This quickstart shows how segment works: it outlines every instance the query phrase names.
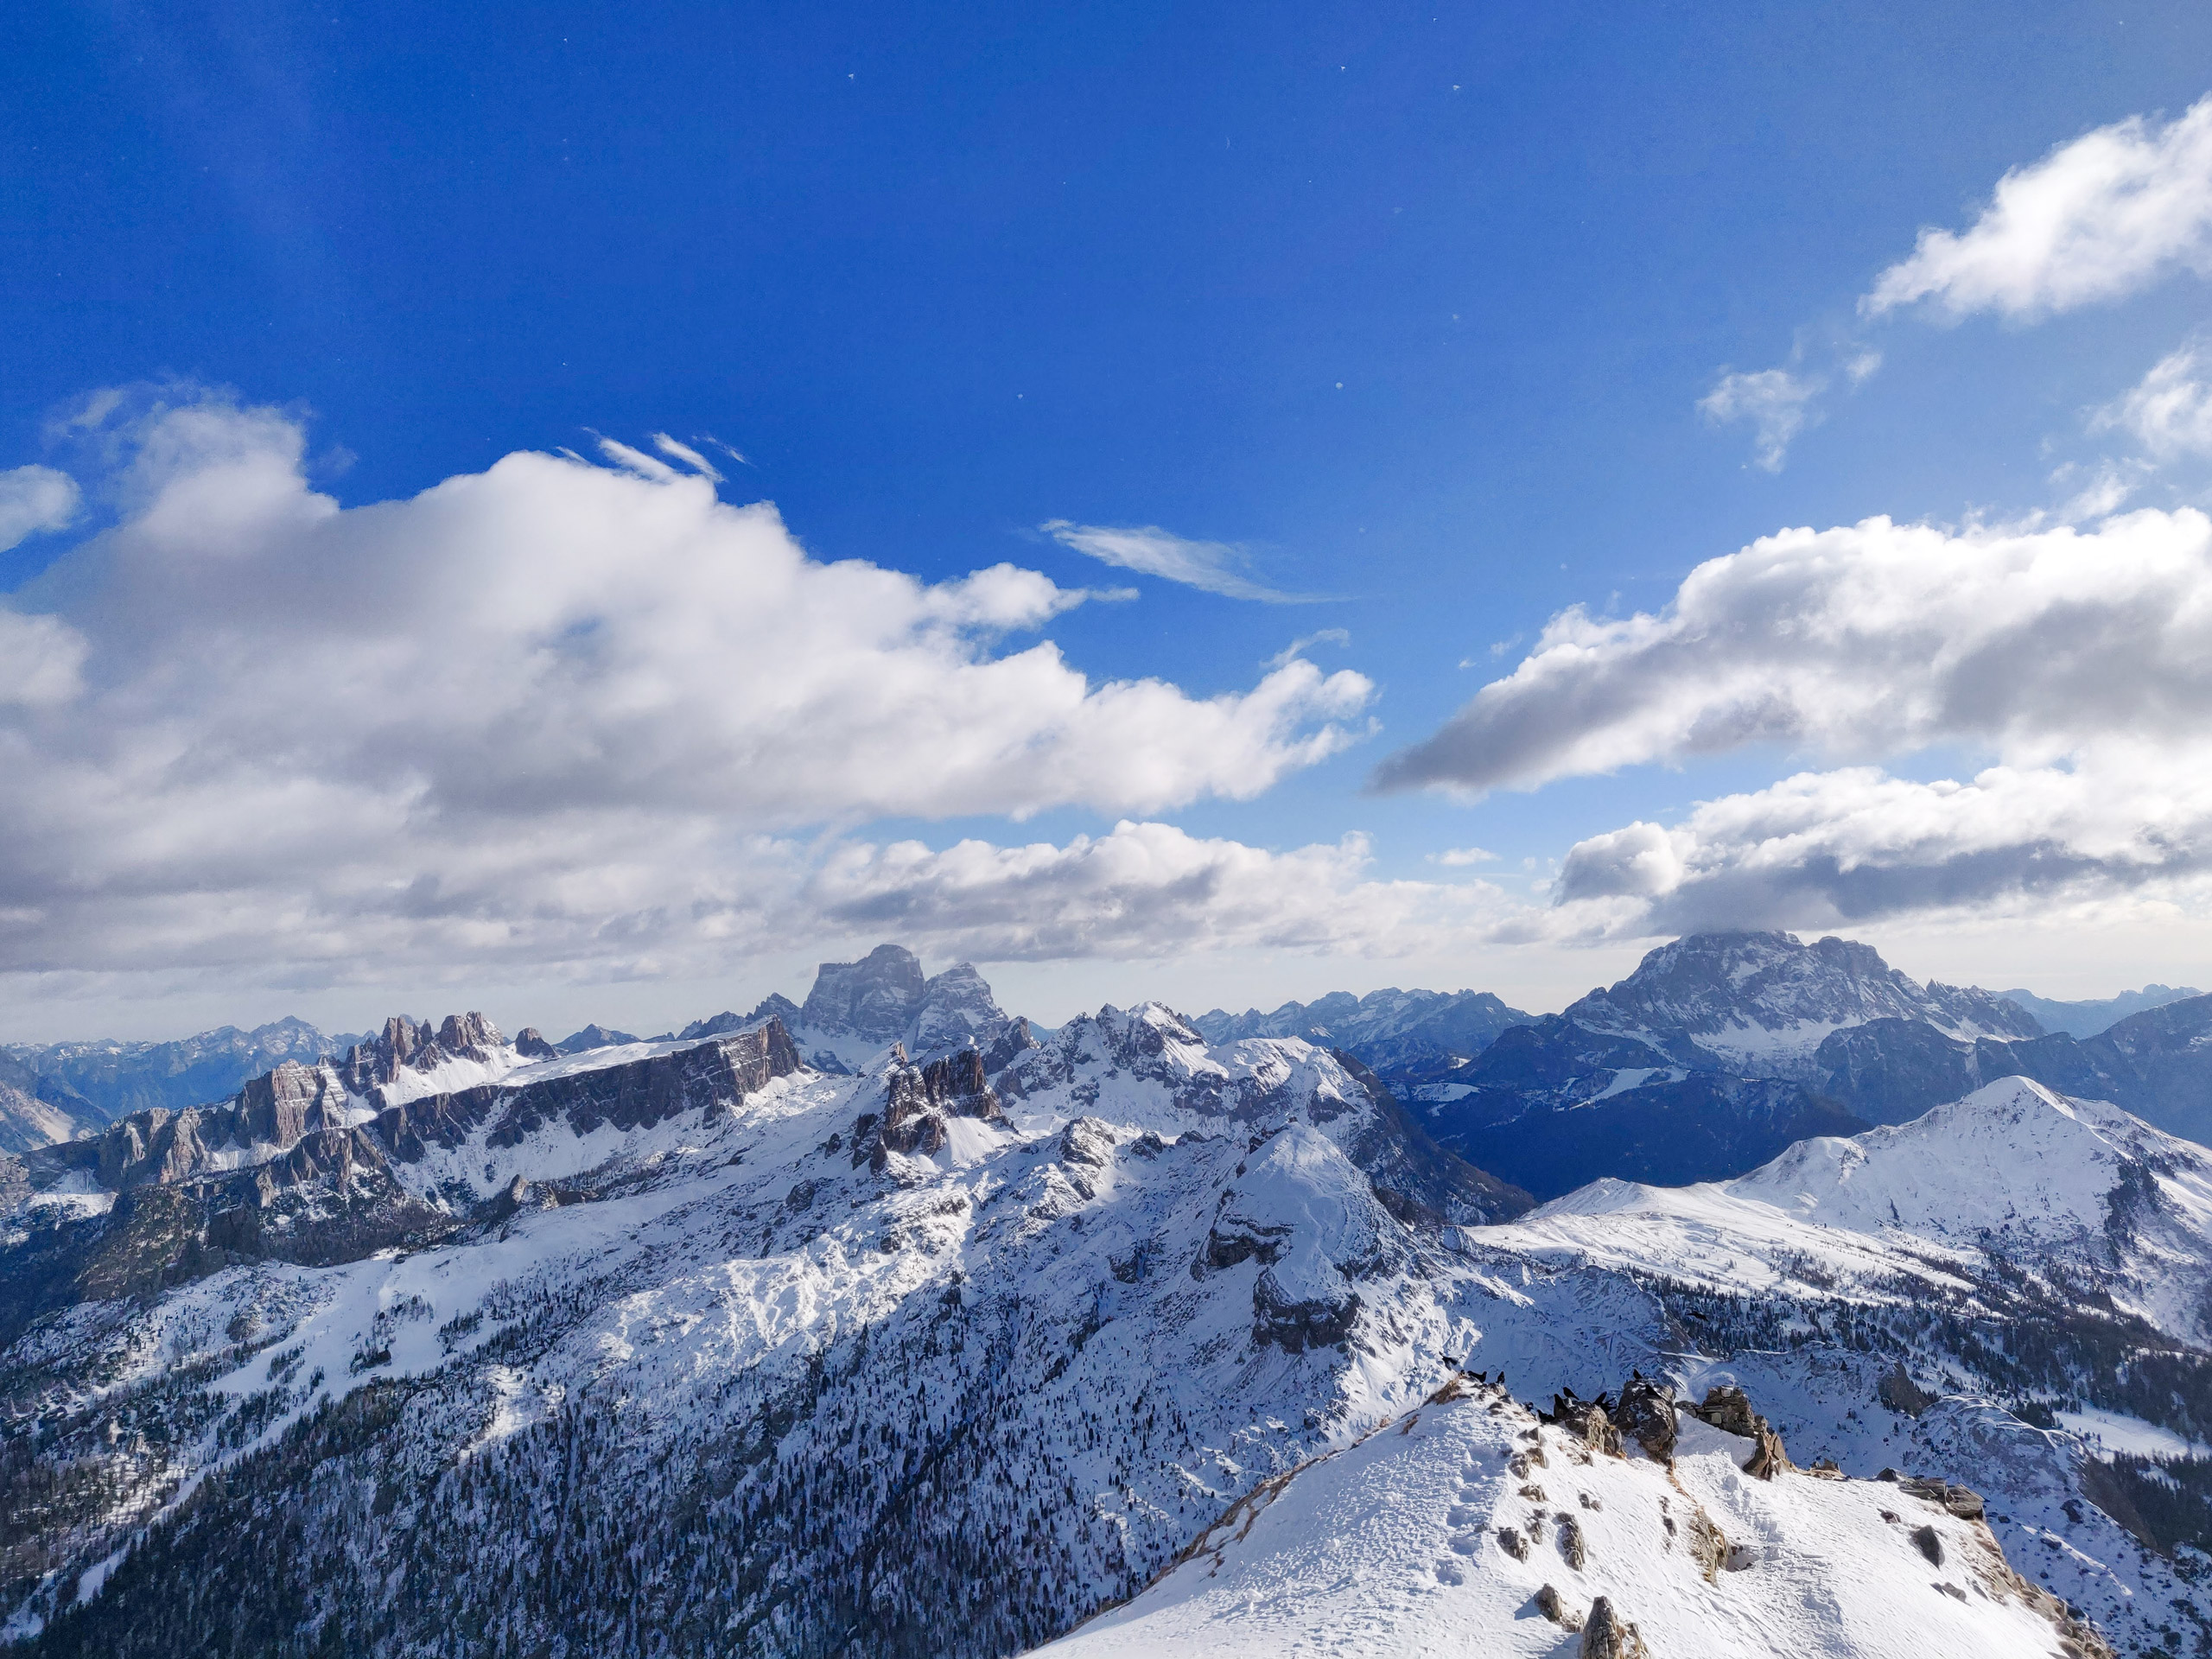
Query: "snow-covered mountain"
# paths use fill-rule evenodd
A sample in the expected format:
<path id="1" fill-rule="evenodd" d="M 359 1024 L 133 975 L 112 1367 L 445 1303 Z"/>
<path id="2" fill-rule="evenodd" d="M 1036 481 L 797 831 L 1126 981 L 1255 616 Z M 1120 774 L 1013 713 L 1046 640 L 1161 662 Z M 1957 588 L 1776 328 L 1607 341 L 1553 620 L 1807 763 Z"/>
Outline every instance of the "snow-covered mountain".
<path id="1" fill-rule="evenodd" d="M 2023 1007 L 1978 989 L 1917 982 L 1887 965 L 1871 946 L 1828 937 L 1807 945 L 1785 932 L 1740 932 L 1691 935 L 1650 951 L 1630 976 L 1609 988 L 1593 990 L 1566 1009 L 1563 1018 L 1588 1032 L 1633 1039 L 1681 1060 L 1703 1059 L 1707 1069 L 1761 1077 L 1811 1079 L 1817 1074 L 1814 1058 L 1823 1039 L 1837 1030 L 1885 1018 L 1922 1022 L 1954 1039 L 2037 1037 L 2043 1030 Z"/>
<path id="2" fill-rule="evenodd" d="M 1424 1407 L 1467 1368 L 1504 1376 L 1516 1400 L 1616 1389 L 1637 1370 L 1690 1392 L 1741 1382 L 1796 1457 L 1973 1484 L 2013 1565 L 2094 1617 L 2126 1653 L 2179 1652 L 2161 1629 L 2212 1633 L 2188 1580 L 2195 1465 L 2139 1465 L 2007 1408 L 2164 1446 L 2212 1441 L 2212 1378 L 2188 1299 L 2202 1249 L 2200 1154 L 2119 1115 L 2024 1089 L 1983 1093 L 1921 1129 L 1809 1147 L 1728 1188 L 1596 1190 L 1547 1208 L 1449 1154 L 1358 1062 L 1295 1038 L 1212 1044 L 1171 1010 L 1152 1004 L 1083 1016 L 996 1065 L 971 1039 L 919 1064 L 896 1040 L 848 1072 L 812 1065 L 778 1016 L 753 1029 L 562 1053 L 469 1017 L 391 1024 L 340 1062 L 277 1067 L 217 1109 L 137 1115 L 92 1140 L 0 1160 L 0 1514 L 7 1631 L 35 1655 L 200 1652 L 1006 1655 L 1061 1637 L 1103 1608 L 1189 1603 L 1193 1546 L 1243 1533 L 1234 1582 L 1343 1633 L 1486 1631 L 1507 1590 L 1512 1643 L 1541 1633 L 1521 1580 L 1452 1540 L 1569 1503 L 1592 1554 L 1553 1579 L 1569 1615 L 1604 1595 L 1649 1638 L 1707 1604 L 1668 1552 L 1652 1470 L 1593 1462 L 1592 1511 L 1539 1475 L 1489 1481 L 1436 1514 L 1425 1470 L 1389 1461 L 1451 1438 L 1447 1462 L 1517 1416 L 1503 1401 Z M 1898 1560 L 1855 1484 L 1800 1472 L 1733 1497 L 1717 1463 L 1676 1471 L 1729 1539 L 1765 1552 L 1714 1591 L 1718 1619 L 1783 1597 L 1853 1599 Z M 821 1023 L 868 1039 L 922 1010 L 896 961 L 826 997 Z M 1929 1592 L 1972 1612 L 1971 1639 L 1997 1628 L 1986 1574 Z M 1277 1539 L 1253 1520 L 1327 1510 L 1343 1543 Z M 1430 1603 L 1359 1541 L 1404 1537 Z M 1955 1565 L 1981 1545 L 1929 1516 Z M 1948 1208 L 1933 1171 L 1949 1162 L 1965 1183 Z"/>
<path id="3" fill-rule="evenodd" d="M 1981 990 L 1916 982 L 1887 966 L 1869 946 L 1828 938 L 1808 945 L 1784 933 L 1730 933 L 1688 937 L 1651 952 L 1625 981 L 1589 994 L 1562 1012 L 1512 1029 L 1451 1077 L 1418 1083 L 1406 1090 L 1440 1142 L 1545 1198 L 1605 1176 L 1672 1185 L 1727 1178 L 1752 1168 L 1798 1140 L 1906 1122 L 2000 1077 L 2029 1076 L 2074 1096 L 2110 1100 L 2174 1133 L 2212 1138 L 2212 997 L 2182 1001 L 2134 1014 L 2088 1039 L 2042 1033 L 2024 1008 Z"/>
<path id="4" fill-rule="evenodd" d="M 1446 1074 L 1491 1044 L 1510 1026 L 1529 1023 L 1534 1017 L 1509 1007 L 1492 993 L 1467 990 L 1448 993 L 1391 988 L 1356 997 L 1346 992 L 1332 993 L 1309 1003 L 1288 1002 L 1266 1014 L 1255 1008 L 1236 1015 L 1217 1007 L 1191 1022 L 1211 1043 L 1222 1044 L 1254 1037 L 1294 1037 L 1349 1052 L 1377 1072 L 1391 1077 L 1414 1072 Z"/>

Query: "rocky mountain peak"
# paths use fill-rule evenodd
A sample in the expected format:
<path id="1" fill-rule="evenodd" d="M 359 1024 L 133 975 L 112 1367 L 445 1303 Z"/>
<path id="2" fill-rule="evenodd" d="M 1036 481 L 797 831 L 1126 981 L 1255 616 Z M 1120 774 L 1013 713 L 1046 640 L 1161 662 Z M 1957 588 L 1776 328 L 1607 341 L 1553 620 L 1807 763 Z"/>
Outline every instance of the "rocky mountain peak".
<path id="1" fill-rule="evenodd" d="M 1624 981 L 1587 995 L 1567 1009 L 1565 1017 L 1589 1030 L 1639 1034 L 1677 1030 L 1730 1057 L 1789 1049 L 1789 1058 L 1808 1063 L 1821 1036 L 1839 1027 L 1884 1018 L 1922 1020 L 1955 1036 L 2035 1037 L 2042 1033 L 2027 1011 L 1979 991 L 1935 984 L 1924 987 L 1889 966 L 1872 946 L 1829 936 L 1808 944 L 1780 931 L 1729 931 L 1687 936 L 1651 951 Z"/>
<path id="2" fill-rule="evenodd" d="M 427 1020 L 417 1022 L 403 1014 L 389 1017 L 378 1034 L 351 1048 L 338 1071 L 346 1087 L 355 1094 L 367 1096 L 381 1086 L 391 1084 L 402 1071 L 427 1071 L 448 1059 L 463 1059 L 493 1063 L 506 1049 L 505 1038 L 482 1014 L 473 1011 L 464 1014 L 449 1014 L 435 1028 Z"/>
<path id="3" fill-rule="evenodd" d="M 887 1044 L 902 1039 L 924 996 L 927 984 L 918 957 L 902 946 L 885 943 L 857 963 L 823 963 L 799 1014 L 804 1024 L 815 1032 L 832 1035 L 853 1035 Z"/>

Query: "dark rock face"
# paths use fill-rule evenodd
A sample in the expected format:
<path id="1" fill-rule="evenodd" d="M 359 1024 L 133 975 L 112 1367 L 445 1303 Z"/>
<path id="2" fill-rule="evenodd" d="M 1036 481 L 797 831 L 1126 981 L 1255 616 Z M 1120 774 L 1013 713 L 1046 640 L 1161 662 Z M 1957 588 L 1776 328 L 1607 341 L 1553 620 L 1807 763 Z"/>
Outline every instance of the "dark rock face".
<path id="1" fill-rule="evenodd" d="M 1670 1462 L 1678 1432 L 1675 1402 L 1669 1384 L 1648 1381 L 1637 1372 L 1624 1388 L 1613 1416 L 1621 1433 L 1641 1446 L 1647 1455 L 1660 1462 Z"/>
<path id="2" fill-rule="evenodd" d="M 904 947 L 888 944 L 879 946 L 858 963 L 823 963 L 800 1014 L 804 1023 L 814 1032 L 851 1034 L 888 1044 L 901 1039 L 921 1001 L 926 983 L 918 959 Z"/>
<path id="3" fill-rule="evenodd" d="M 1296 1299 L 1287 1293 L 1271 1270 L 1260 1274 L 1253 1290 L 1255 1341 L 1263 1344 L 1273 1344 L 1293 1355 L 1340 1344 L 1350 1335 L 1364 1302 L 1348 1287 L 1342 1296 L 1330 1299 Z"/>
<path id="4" fill-rule="evenodd" d="M 1897 1362 L 1879 1380 L 1877 1386 L 1878 1402 L 1892 1410 L 1916 1419 L 1936 1402 L 1936 1396 L 1928 1394 L 1914 1382 L 1901 1362 Z"/>
<path id="5" fill-rule="evenodd" d="M 1602 1596 L 1594 1599 L 1582 1630 L 1582 1638 L 1578 1651 L 1580 1659 L 1645 1659 L 1649 1650 L 1635 1624 L 1620 1617 L 1608 1598 Z"/>
<path id="6" fill-rule="evenodd" d="M 948 1119 L 957 1116 L 992 1122 L 1005 1121 L 999 1099 L 986 1078 L 981 1054 L 969 1047 L 920 1067 L 896 1066 L 890 1074 L 878 1140 L 877 1167 L 884 1167 L 884 1153 L 933 1155 L 947 1144 Z"/>
<path id="7" fill-rule="evenodd" d="M 1571 1633 L 1584 1627 L 1584 1616 L 1567 1605 L 1554 1586 L 1545 1583 L 1535 1593 L 1532 1599 L 1538 1611 L 1546 1618 Z M 1520 1559 L 1526 1559 L 1524 1541 L 1522 1552 L 1516 1552 Z"/>
<path id="8" fill-rule="evenodd" d="M 505 1044 L 503 1036 L 482 1014 L 474 1012 L 462 1015 L 448 1015 L 435 1030 L 426 1021 L 417 1023 L 403 1015 L 389 1018 L 380 1033 L 351 1049 L 337 1070 L 339 1077 L 352 1093 L 372 1098 L 379 1087 L 394 1080 L 402 1068 L 426 1071 L 447 1058 L 488 1059 Z"/>

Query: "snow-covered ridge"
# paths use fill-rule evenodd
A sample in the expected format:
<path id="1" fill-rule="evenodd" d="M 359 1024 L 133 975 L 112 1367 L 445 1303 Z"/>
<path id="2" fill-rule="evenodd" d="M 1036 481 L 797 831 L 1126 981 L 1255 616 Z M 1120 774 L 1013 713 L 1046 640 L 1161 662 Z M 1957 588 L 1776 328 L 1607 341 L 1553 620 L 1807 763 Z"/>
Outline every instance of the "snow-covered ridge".
<path id="1" fill-rule="evenodd" d="M 1727 1286 L 1758 1288 L 1802 1282 L 1807 1265 L 1868 1297 L 1894 1296 L 1901 1284 L 1959 1286 L 1993 1253 L 2106 1286 L 2117 1304 L 2184 1342 L 2207 1340 L 2204 1298 L 2212 1292 L 2212 1152 L 2159 1131 L 2106 1103 L 2074 1100 L 2024 1077 L 2004 1078 L 1904 1125 L 1800 1142 L 1764 1166 L 1729 1182 L 1669 1189 L 1605 1179 L 1543 1205 L 1510 1225 L 1474 1234 L 1486 1245 Z"/>
<path id="2" fill-rule="evenodd" d="M 1141 1595 L 1040 1651 L 1057 1659 L 1192 1659 L 1347 1649 L 1379 1659 L 1436 1655 L 1553 1656 L 1594 1650 L 1576 1638 L 1602 1599 L 1613 1629 L 1632 1626 L 1649 1653 L 1744 1659 L 1815 1654 L 1825 1659 L 2082 1659 L 2103 1645 L 2013 1571 L 1981 1521 L 1898 1484 L 1785 1471 L 1761 1479 L 1745 1471 L 1755 1444 L 1683 1414 L 1670 1464 L 1653 1460 L 1630 1440 L 1620 1452 L 1599 1448 L 1485 1385 L 1460 1382 L 1364 1440 L 1256 1491 Z"/>

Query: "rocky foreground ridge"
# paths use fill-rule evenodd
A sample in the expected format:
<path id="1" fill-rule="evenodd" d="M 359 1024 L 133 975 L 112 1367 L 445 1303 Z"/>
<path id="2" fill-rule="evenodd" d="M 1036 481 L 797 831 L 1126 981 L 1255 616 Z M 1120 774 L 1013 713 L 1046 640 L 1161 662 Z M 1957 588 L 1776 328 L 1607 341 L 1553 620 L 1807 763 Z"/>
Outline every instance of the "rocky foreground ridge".
<path id="1" fill-rule="evenodd" d="M 1797 1470 L 1741 1389 L 1719 1385 L 1695 1404 L 1638 1376 L 1615 1400 L 1562 1397 L 1541 1414 L 1480 1373 L 1453 1377 L 1411 1412 L 1249 1495 L 1138 1596 L 1043 1650 L 1056 1659 L 1167 1659 L 1171 1656 L 1268 1656 L 1343 1644 L 1375 1656 L 1466 1653 L 1637 1659 L 1675 1653 L 1734 1659 L 1816 1654 L 1849 1659 L 1942 1654 L 1948 1659 L 2111 1659 L 2104 1637 L 2009 1564 L 1976 1491 L 1936 1478 L 1852 1479 L 1830 1465 Z"/>

